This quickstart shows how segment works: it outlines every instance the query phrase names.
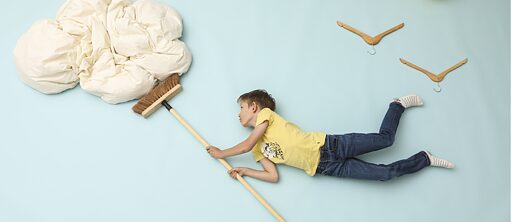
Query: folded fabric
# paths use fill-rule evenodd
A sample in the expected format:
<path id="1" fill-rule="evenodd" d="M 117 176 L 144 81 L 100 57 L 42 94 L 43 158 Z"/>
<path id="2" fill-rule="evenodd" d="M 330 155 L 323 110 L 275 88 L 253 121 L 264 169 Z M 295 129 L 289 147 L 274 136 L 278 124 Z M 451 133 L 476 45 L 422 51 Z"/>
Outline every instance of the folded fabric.
<path id="1" fill-rule="evenodd" d="M 45 20 L 34 23 L 28 31 L 20 37 L 14 50 L 15 63 L 21 80 L 28 85 L 41 92 L 49 94 L 62 92 L 67 89 L 75 87 L 78 82 L 83 89 L 90 93 L 98 96 L 108 103 L 119 103 L 138 98 L 150 91 L 156 82 L 164 79 L 174 73 L 182 74 L 187 72 L 191 62 L 191 54 L 185 44 L 180 39 L 182 32 L 182 24 L 181 17 L 173 8 L 151 0 L 140 0 L 133 4 L 128 0 L 68 0 L 60 9 L 55 20 Z"/>

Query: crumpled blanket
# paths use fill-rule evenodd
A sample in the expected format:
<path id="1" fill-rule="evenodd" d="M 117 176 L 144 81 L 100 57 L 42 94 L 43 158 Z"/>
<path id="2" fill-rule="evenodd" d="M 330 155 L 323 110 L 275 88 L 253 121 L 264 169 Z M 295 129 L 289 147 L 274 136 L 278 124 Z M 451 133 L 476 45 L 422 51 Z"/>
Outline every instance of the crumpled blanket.
<path id="1" fill-rule="evenodd" d="M 34 23 L 29 30 L 20 37 L 14 50 L 14 58 L 20 79 L 29 86 L 43 93 L 50 94 L 58 93 L 76 86 L 79 82 L 81 87 L 88 92 L 100 97 L 106 102 L 114 104 L 138 98 L 148 93 L 159 80 L 163 80 L 175 72 L 181 75 L 187 72 L 191 62 L 191 54 L 185 44 L 179 40 L 182 34 L 182 20 L 180 16 L 173 8 L 152 0 L 140 0 L 132 4 L 130 0 L 68 0 L 59 10 L 55 20 L 43 20 Z"/>

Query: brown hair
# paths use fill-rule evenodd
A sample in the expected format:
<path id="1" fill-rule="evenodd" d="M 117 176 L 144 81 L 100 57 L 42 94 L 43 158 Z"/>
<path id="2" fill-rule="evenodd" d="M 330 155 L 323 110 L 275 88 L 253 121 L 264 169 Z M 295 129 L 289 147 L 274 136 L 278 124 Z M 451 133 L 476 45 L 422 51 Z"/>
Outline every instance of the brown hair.
<path id="1" fill-rule="evenodd" d="M 237 100 L 238 103 L 242 101 L 247 103 L 249 104 L 253 102 L 255 102 L 261 109 L 265 108 L 269 108 L 274 112 L 276 107 L 275 100 L 267 91 L 262 89 L 257 89 L 259 90 L 254 90 L 250 92 L 242 94 Z"/>

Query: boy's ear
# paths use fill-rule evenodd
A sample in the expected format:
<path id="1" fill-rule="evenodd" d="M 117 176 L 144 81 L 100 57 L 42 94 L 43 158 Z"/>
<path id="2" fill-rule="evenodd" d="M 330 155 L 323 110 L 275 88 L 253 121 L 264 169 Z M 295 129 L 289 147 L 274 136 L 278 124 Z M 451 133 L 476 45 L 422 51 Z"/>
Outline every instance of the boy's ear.
<path id="1" fill-rule="evenodd" d="M 251 111 L 253 112 L 257 111 L 258 108 L 256 103 L 254 102 L 252 102 L 250 106 Z"/>

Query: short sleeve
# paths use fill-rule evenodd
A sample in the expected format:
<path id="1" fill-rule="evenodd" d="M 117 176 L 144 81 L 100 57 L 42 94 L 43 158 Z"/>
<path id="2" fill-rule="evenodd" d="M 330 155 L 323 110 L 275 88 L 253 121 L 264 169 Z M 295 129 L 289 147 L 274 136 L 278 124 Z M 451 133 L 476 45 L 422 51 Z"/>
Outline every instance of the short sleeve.
<path id="1" fill-rule="evenodd" d="M 260 148 L 259 148 L 261 144 L 261 140 L 259 141 L 258 141 L 254 147 L 253 146 L 252 153 L 254 158 L 256 162 L 259 161 L 264 158 L 264 156 L 261 152 Z"/>
<path id="2" fill-rule="evenodd" d="M 258 113 L 256 121 L 256 126 L 257 126 L 264 122 L 264 121 L 268 121 L 268 123 L 270 126 L 273 121 L 273 114 L 275 113 L 268 108 L 264 108 Z"/>

